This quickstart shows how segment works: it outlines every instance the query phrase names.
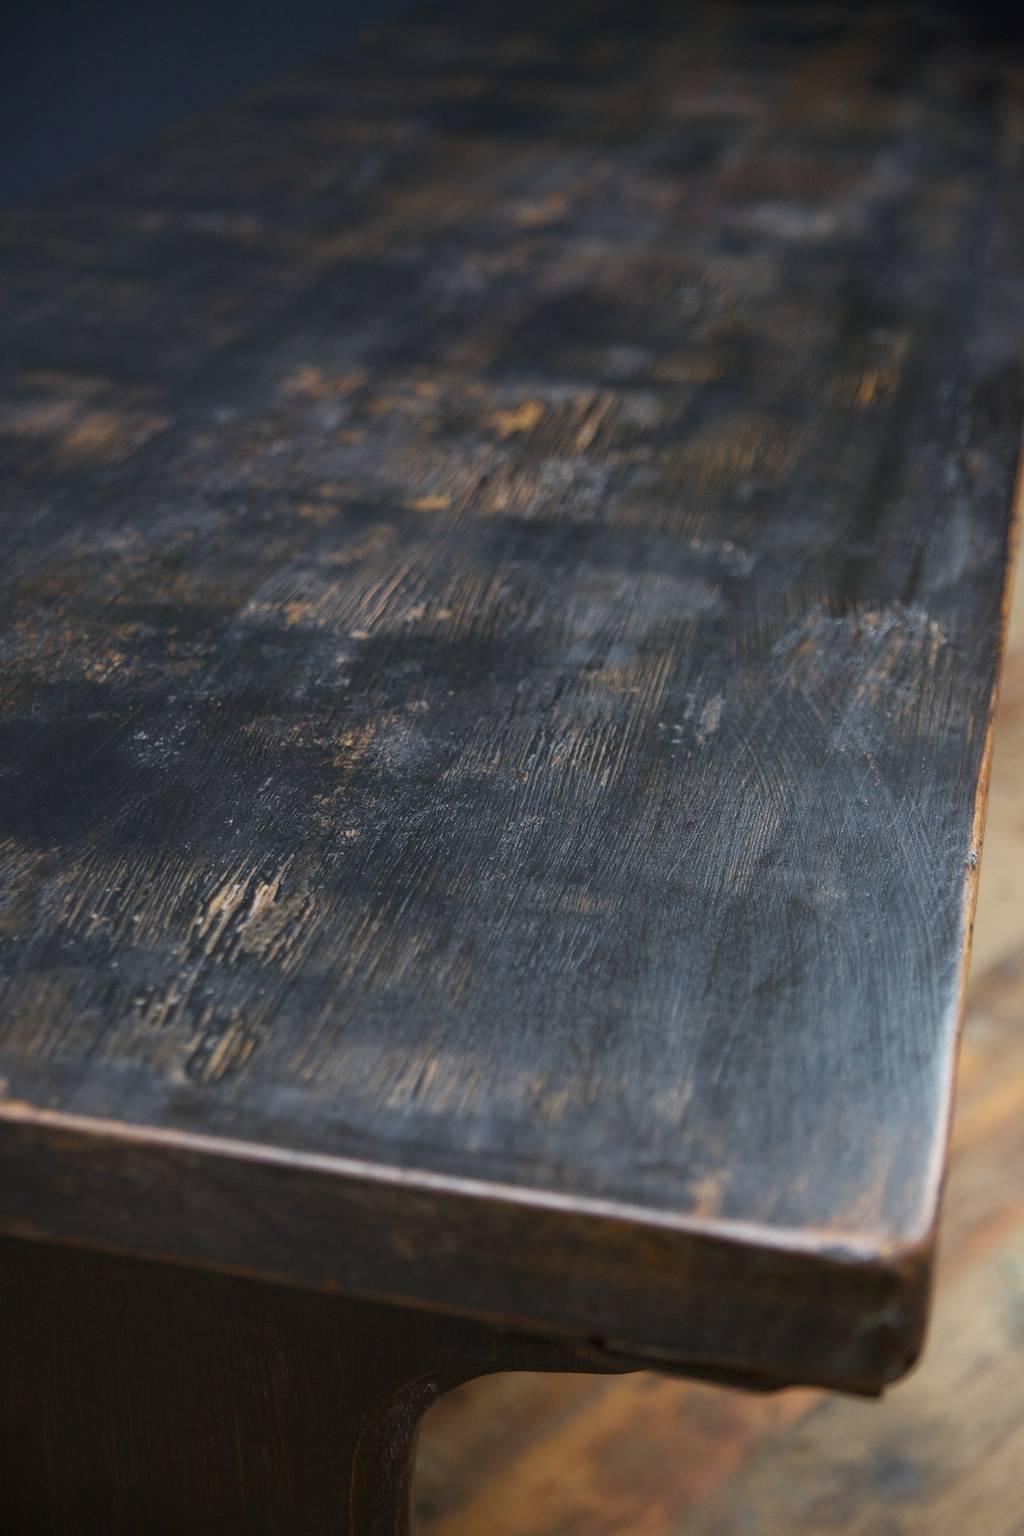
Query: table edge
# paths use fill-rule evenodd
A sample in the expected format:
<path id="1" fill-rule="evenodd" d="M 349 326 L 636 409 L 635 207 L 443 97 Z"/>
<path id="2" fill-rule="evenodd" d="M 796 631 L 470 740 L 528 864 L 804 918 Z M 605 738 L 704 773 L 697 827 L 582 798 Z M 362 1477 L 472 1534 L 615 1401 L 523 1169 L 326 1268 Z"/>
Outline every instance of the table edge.
<path id="1" fill-rule="evenodd" d="M 711 1376 L 752 1386 L 815 1385 L 874 1395 L 911 1368 L 922 1348 L 930 1300 L 935 1225 L 911 1242 L 883 1243 L 855 1234 L 781 1228 L 681 1214 L 199 1135 L 103 1121 L 6 1101 L 0 1104 L 0 1232 L 16 1237 L 61 1242 L 481 1318 L 512 1329 L 586 1340 L 614 1357 L 638 1357 L 652 1367 Z"/>

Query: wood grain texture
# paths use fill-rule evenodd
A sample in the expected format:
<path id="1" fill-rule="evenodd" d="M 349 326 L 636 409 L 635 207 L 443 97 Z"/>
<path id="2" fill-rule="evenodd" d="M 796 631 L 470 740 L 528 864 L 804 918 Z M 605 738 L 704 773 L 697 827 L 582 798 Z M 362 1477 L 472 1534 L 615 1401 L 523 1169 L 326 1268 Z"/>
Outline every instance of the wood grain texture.
<path id="1" fill-rule="evenodd" d="M 632 1536 L 907 1536 L 1018 1536 L 1024 1523 L 1024 1490 L 1019 1468 L 1024 1442 L 1024 1050 L 1024 911 L 1014 873 L 1024 855 L 1024 584 L 1018 583 L 996 733 L 989 817 L 937 1274 L 935 1315 L 925 1359 L 913 1378 L 877 1405 L 831 1400 L 808 1390 L 756 1397 L 646 1375 L 615 1381 L 510 1376 L 463 1389 L 430 1411 L 424 1427 L 417 1480 L 424 1536 L 617 1536 L 628 1529 Z"/>
<path id="2" fill-rule="evenodd" d="M 567 0 L 481 23 L 467 7 L 427 15 L 369 45 L 362 60 L 292 78 L 47 202 L 8 231 L 0 409 L 2 442 L 0 1068 L 5 1079 L 0 1226 L 497 1315 L 756 1380 L 828 1382 L 872 1390 L 903 1370 L 920 1345 L 949 1108 L 1020 425 L 1024 280 L 1020 86 L 1003 49 L 955 8 L 625 5 Z"/>

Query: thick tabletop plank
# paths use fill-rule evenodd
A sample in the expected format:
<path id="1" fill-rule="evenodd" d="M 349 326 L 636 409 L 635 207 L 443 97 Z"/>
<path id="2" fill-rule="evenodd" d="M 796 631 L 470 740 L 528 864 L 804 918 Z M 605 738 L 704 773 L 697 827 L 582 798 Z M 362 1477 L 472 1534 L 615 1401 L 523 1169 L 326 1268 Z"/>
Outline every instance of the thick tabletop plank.
<path id="1" fill-rule="evenodd" d="M 342 64 L 287 80 L 11 222 L 3 249 L 0 720 L 2 1227 L 486 1313 L 729 1374 L 876 1388 L 907 1365 L 923 1329 L 973 889 L 1022 407 L 1024 118 L 1003 47 L 943 7 L 645 6 L 547 0 L 484 27 L 471 12 L 425 13 Z"/>

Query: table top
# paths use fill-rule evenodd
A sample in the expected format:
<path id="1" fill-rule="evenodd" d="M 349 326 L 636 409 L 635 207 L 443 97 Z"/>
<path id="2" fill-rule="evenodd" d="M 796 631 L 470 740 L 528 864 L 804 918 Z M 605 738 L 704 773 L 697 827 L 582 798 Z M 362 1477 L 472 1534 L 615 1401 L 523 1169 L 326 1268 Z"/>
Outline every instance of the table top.
<path id="1" fill-rule="evenodd" d="M 469 1311 L 736 1379 L 879 1389 L 921 1345 L 949 1112 L 1004 596 L 1022 404 L 1024 113 L 1001 47 L 961 13 L 919 6 L 667 6 L 548 0 L 482 23 L 469 7 L 422 12 L 345 58 L 277 83 L 5 222 L 0 401 L 0 1075 L 0 1228 Z"/>

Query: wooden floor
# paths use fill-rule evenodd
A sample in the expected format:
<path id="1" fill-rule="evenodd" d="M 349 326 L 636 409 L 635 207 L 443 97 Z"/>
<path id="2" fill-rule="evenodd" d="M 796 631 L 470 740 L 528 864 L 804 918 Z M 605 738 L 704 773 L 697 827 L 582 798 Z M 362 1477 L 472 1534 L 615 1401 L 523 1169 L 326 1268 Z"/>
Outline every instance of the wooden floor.
<path id="1" fill-rule="evenodd" d="M 930 1339 L 921 1368 L 880 1403 L 833 1399 L 805 1390 L 763 1398 L 643 1375 L 615 1379 L 509 1376 L 478 1382 L 440 1403 L 428 1417 L 421 1448 L 418 1486 L 424 1536 L 676 1536 L 1024 1536 L 1024 579 L 1018 581 L 1002 690 L 936 1299 Z"/>

